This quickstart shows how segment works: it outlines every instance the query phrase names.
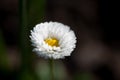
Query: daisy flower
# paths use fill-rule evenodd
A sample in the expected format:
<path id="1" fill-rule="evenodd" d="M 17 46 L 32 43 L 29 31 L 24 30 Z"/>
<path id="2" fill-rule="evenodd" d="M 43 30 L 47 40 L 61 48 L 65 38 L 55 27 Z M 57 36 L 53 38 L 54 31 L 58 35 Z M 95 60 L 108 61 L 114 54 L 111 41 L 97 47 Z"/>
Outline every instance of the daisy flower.
<path id="1" fill-rule="evenodd" d="M 34 47 L 33 51 L 34 51 L 39 55 L 45 58 L 49 58 L 56 59 L 64 58 L 66 56 L 70 56 L 72 51 L 73 51 L 76 45 L 75 46 L 76 42 L 76 37 L 74 33 L 70 28 L 70 27 L 61 23 L 55 22 L 45 22 L 43 23 L 37 24 L 33 29 L 32 31 L 31 29 L 31 34 L 30 36 L 32 44 Z"/>

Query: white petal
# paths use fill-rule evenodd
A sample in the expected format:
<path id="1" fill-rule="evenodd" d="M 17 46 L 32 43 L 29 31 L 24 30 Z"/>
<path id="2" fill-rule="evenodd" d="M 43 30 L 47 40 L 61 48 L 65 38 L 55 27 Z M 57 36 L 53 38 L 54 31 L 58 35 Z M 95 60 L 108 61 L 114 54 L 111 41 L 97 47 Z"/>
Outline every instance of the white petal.
<path id="1" fill-rule="evenodd" d="M 44 22 L 46 23 L 41 23 L 36 25 L 33 29 L 32 31 L 31 29 L 31 34 L 30 36 L 32 44 L 35 48 L 32 50 L 34 51 L 39 55 L 45 58 L 50 58 L 57 59 L 64 58 L 66 56 L 70 56 L 72 51 L 73 51 L 76 45 L 76 37 L 73 31 L 69 29 L 71 28 L 70 27 L 61 23 L 55 22 Z M 55 47 L 54 45 L 54 47 L 50 46 L 44 42 L 44 38 L 45 39 L 49 37 L 53 37 L 58 39 L 59 43 L 59 47 Z"/>

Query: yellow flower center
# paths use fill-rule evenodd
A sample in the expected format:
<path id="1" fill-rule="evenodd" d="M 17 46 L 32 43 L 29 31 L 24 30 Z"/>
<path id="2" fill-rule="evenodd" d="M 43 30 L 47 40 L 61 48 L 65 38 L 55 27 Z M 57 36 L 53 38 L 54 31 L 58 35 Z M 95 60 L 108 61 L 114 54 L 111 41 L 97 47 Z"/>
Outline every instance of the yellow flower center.
<path id="1" fill-rule="evenodd" d="M 55 46 L 58 47 L 59 46 L 59 42 L 58 39 L 54 38 L 48 38 L 44 40 L 46 44 L 47 43 L 49 46 L 53 46 L 51 47 Z"/>

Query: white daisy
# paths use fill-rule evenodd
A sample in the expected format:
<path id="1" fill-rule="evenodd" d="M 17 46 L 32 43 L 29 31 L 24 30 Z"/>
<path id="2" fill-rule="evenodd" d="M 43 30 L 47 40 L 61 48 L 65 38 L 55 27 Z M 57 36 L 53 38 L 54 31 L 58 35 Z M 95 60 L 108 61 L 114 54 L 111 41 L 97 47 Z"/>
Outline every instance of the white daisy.
<path id="1" fill-rule="evenodd" d="M 74 49 L 76 45 L 75 46 L 76 42 L 76 37 L 73 31 L 69 29 L 71 28 L 70 27 L 61 23 L 55 22 L 44 22 L 46 23 L 41 23 L 36 25 L 33 29 L 32 31 L 31 29 L 31 34 L 30 36 L 32 44 L 35 48 L 32 50 L 34 51 L 39 55 L 46 58 L 50 58 L 57 59 L 64 58 L 66 56 L 70 56 L 71 53 Z"/>

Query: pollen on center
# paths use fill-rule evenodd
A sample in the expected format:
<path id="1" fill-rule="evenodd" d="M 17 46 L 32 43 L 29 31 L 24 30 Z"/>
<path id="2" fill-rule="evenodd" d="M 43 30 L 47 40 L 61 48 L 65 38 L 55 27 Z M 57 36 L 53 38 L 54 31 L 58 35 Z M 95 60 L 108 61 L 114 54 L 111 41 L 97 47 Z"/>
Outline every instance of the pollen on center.
<path id="1" fill-rule="evenodd" d="M 48 45 L 53 47 L 54 46 L 58 47 L 59 45 L 59 40 L 55 38 L 47 38 L 43 41 L 46 41 L 44 42 L 48 44 Z"/>

